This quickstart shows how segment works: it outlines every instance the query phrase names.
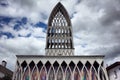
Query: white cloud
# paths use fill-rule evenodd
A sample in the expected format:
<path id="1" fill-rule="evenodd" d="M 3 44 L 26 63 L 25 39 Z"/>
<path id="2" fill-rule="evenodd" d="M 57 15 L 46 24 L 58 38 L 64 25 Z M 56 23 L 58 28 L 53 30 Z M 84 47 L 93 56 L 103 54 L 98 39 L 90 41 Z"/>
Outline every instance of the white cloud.
<path id="1" fill-rule="evenodd" d="M 15 65 L 16 61 L 16 59 L 15 55 L 44 55 L 45 51 L 44 49 L 45 47 L 45 41 L 44 43 L 45 39 L 44 38 L 42 39 L 37 39 L 33 37 L 27 38 L 21 37 L 17 37 L 19 38 L 9 39 L 4 40 L 6 39 L 1 39 L 0 42 L 0 61 L 5 60 L 6 60 L 8 64 L 8 65 L 6 66 L 12 70 L 14 70 Z"/>

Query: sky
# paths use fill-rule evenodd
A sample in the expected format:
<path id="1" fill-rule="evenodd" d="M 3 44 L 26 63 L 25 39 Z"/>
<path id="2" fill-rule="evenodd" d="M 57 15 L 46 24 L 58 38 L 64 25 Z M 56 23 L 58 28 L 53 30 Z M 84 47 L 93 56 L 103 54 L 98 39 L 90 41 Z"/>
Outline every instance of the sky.
<path id="1" fill-rule="evenodd" d="M 52 10 L 59 1 L 62 3 L 68 12 L 72 23 L 73 33 L 73 39 L 75 50 L 75 55 L 105 55 L 105 65 L 109 65 L 117 61 L 120 61 L 120 0 L 0 0 L 0 61 L 4 60 L 8 62 L 7 67 L 8 68 L 14 71 L 16 60 L 16 55 L 45 55 L 46 34 L 48 19 Z"/>

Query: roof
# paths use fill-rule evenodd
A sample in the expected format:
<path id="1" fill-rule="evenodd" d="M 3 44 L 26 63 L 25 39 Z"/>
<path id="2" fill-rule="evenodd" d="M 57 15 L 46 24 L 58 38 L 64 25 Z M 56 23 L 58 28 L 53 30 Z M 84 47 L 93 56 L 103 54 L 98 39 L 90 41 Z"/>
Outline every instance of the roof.
<path id="1" fill-rule="evenodd" d="M 9 76 L 12 77 L 13 73 L 13 72 L 5 67 L 4 68 L 1 64 L 0 67 L 0 72 L 4 73 L 4 74 Z"/>
<path id="2" fill-rule="evenodd" d="M 16 55 L 16 57 L 104 57 L 104 55 L 82 55 L 78 56 L 80 55 L 67 56 L 52 56 L 40 55 Z"/>
<path id="3" fill-rule="evenodd" d="M 52 56 L 38 55 L 16 55 L 17 59 L 17 63 L 18 65 L 24 63 L 22 62 L 27 62 L 25 63 L 30 64 L 31 62 L 35 62 L 33 63 L 38 64 L 40 61 L 44 64 L 46 64 L 47 61 L 50 61 L 52 65 L 53 64 L 54 64 L 55 61 L 59 62 L 59 64 L 62 64 L 63 61 L 67 61 L 68 65 L 72 60 L 76 65 L 79 61 L 82 62 L 84 64 L 88 61 L 93 64 L 95 63 L 93 62 L 97 62 L 99 64 L 103 64 L 104 56 L 102 55 L 89 55 L 91 56 L 87 55 L 83 55 L 79 56 L 77 55 L 73 56 L 75 55 L 71 56 Z"/>
<path id="4" fill-rule="evenodd" d="M 119 65 L 120 65 L 120 62 L 116 62 L 106 68 L 107 70 L 107 71 Z"/>

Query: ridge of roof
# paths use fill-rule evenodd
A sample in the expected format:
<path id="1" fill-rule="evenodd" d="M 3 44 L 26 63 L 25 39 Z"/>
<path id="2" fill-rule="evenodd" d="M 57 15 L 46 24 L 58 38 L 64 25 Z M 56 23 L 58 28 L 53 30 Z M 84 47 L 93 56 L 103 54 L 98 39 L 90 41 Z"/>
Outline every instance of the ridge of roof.
<path id="1" fill-rule="evenodd" d="M 112 64 L 106 68 L 107 70 L 107 71 L 119 65 L 120 65 L 120 61 L 118 61 Z"/>

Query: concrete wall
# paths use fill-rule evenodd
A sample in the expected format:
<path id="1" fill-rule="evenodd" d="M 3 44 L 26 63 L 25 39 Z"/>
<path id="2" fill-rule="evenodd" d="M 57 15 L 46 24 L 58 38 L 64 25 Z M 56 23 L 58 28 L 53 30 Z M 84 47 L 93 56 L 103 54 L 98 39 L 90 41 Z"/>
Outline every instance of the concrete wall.
<path id="1" fill-rule="evenodd" d="M 30 79 L 37 78 L 32 76 L 33 74 L 34 76 L 34 70 L 36 74 L 36 75 L 42 75 L 42 73 L 46 74 L 46 80 L 58 80 L 57 77 L 58 71 L 59 73 L 59 68 L 61 68 L 62 72 L 62 74 L 64 74 L 62 78 L 64 79 L 62 80 L 65 80 L 67 74 L 66 72 L 70 70 L 71 78 L 71 80 L 73 80 L 74 76 L 74 75 L 76 72 L 75 68 L 76 69 L 78 69 L 79 73 L 76 73 L 80 75 L 81 75 L 86 73 L 86 77 L 88 75 L 88 77 L 87 77 L 89 80 L 93 80 L 92 75 L 90 74 L 94 74 L 94 80 L 104 80 L 108 80 L 108 78 L 106 70 L 102 64 L 103 60 L 103 56 L 17 56 L 17 60 L 16 69 L 14 73 L 13 80 L 19 80 L 27 78 L 27 75 Z M 51 75 L 50 71 L 51 73 L 51 68 L 53 68 L 53 70 L 55 78 L 50 79 L 49 76 Z M 53 66 L 56 61 L 58 62 L 59 66 L 60 67 L 56 70 Z M 47 71 L 47 67 L 44 65 L 49 61 L 50 63 L 51 64 L 49 69 L 48 70 L 48 74 Z M 39 68 L 37 65 L 40 60 L 43 63 L 42 68 Z M 72 72 L 72 69 L 70 69 L 70 66 L 71 60 L 75 66 L 73 70 Z M 28 65 L 32 62 L 34 62 L 35 65 L 33 66 L 36 68 L 30 69 L 30 67 L 32 66 Z M 65 67 L 67 68 L 65 68 L 61 66 L 63 62 L 65 62 L 67 66 Z M 22 64 L 25 62 L 26 63 L 26 67 L 24 68 L 22 68 Z M 39 80 L 43 79 L 39 76 L 37 76 L 38 80 Z M 87 65 L 85 65 L 89 62 L 89 63 L 92 64 L 87 66 Z M 81 78 L 81 79 L 85 77 L 83 76 L 79 77 Z M 95 61 L 98 64 L 94 65 Z M 95 66 L 97 66 L 97 69 L 95 69 Z M 91 68 L 89 69 L 88 70 L 88 66 Z M 78 64 L 80 62 L 83 64 Z M 81 66 L 81 68 L 78 67 Z M 66 69 L 65 70 L 65 71 L 62 70 Z M 41 66 L 40 64 L 39 66 Z M 75 78 L 74 80 L 76 80 Z M 85 72 L 86 71 L 88 72 Z"/>

